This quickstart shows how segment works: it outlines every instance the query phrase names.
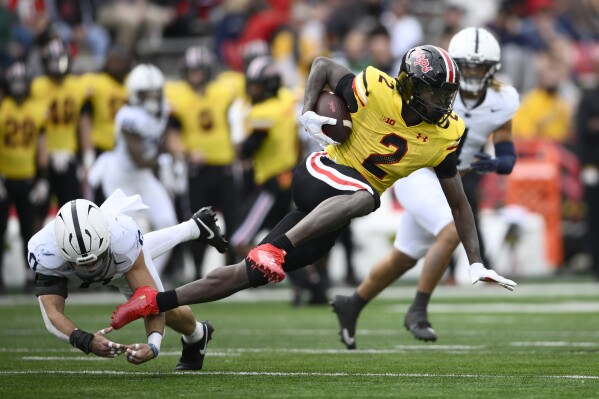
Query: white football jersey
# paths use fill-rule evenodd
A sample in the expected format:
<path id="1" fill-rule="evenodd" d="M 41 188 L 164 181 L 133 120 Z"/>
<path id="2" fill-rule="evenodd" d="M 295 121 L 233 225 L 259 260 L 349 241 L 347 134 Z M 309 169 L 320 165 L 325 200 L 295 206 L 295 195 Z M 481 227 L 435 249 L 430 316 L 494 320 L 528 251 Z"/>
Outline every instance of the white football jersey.
<path id="1" fill-rule="evenodd" d="M 122 130 L 126 130 L 137 134 L 142 138 L 143 158 L 148 159 L 156 157 L 159 151 L 159 147 L 163 139 L 169 115 L 169 109 L 167 103 L 163 102 L 162 111 L 159 117 L 150 113 L 142 107 L 138 106 L 124 105 L 117 113 L 115 119 L 115 129 L 117 141 L 114 151 L 115 155 L 115 160 L 120 168 L 131 170 L 137 168 L 130 154 L 125 141 L 122 135 Z"/>
<path id="2" fill-rule="evenodd" d="M 142 251 L 143 243 L 143 237 L 136 222 L 123 213 L 147 208 L 138 195 L 127 197 L 120 189 L 107 198 L 100 208 L 108 220 L 111 237 L 111 250 L 114 255 L 104 281 L 90 284 L 82 280 L 69 268 L 64 259 L 60 254 L 60 250 L 56 243 L 54 231 L 54 220 L 48 224 L 31 238 L 28 244 L 28 262 L 31 269 L 37 273 L 50 276 L 55 276 L 68 279 L 68 288 L 90 288 L 113 283 L 130 270 Z"/>
<path id="3" fill-rule="evenodd" d="M 454 110 L 464 121 L 466 125 L 466 130 L 462 138 L 461 148 L 458 155 L 458 169 L 463 170 L 468 168 L 473 160 L 475 154 L 481 150 L 493 132 L 508 121 L 512 119 L 519 106 L 519 96 L 515 88 L 511 86 L 502 84 L 499 90 L 489 87 L 483 102 L 472 109 L 467 109 L 459 93 L 454 104 Z"/>

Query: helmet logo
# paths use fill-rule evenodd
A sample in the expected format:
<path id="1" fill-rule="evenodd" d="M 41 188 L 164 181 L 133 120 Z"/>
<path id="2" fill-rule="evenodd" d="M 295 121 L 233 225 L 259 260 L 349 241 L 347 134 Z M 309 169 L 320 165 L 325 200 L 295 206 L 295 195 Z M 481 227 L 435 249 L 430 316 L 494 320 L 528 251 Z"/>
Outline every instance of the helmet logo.
<path id="1" fill-rule="evenodd" d="M 413 63 L 413 65 L 418 66 L 422 67 L 421 68 L 422 73 L 426 73 L 434 69 L 429 65 L 429 61 L 426 58 L 426 57 L 420 48 L 416 48 L 415 50 L 416 54 L 416 59 Z"/>

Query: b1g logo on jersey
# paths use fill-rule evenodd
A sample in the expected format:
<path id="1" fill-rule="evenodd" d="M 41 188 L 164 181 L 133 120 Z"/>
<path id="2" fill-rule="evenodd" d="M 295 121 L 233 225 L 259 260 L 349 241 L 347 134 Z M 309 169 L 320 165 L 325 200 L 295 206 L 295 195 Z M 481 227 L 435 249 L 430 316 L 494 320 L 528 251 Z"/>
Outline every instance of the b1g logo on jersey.
<path id="1" fill-rule="evenodd" d="M 421 49 L 417 48 L 416 49 L 415 51 L 416 55 L 416 61 L 413 62 L 413 65 L 421 67 L 422 73 L 426 73 L 432 70 L 433 69 L 429 64 L 429 63 Z"/>

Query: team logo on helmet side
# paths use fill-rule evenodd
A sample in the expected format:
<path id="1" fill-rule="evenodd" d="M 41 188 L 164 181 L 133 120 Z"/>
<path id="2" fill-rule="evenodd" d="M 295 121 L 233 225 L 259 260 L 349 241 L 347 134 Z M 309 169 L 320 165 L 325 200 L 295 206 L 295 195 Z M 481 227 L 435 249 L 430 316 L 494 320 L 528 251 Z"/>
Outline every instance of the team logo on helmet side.
<path id="1" fill-rule="evenodd" d="M 428 123 L 437 124 L 445 122 L 452 111 L 460 80 L 456 64 L 445 50 L 431 45 L 425 45 L 410 49 L 403 57 L 397 86 L 404 102 L 409 106 L 423 119 Z"/>

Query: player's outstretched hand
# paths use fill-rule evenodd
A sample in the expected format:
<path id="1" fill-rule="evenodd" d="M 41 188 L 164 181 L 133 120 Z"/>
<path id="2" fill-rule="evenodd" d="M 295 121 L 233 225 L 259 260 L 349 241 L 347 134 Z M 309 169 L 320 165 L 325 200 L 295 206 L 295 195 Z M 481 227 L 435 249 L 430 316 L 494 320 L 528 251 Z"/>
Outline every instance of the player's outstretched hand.
<path id="1" fill-rule="evenodd" d="M 335 144 L 338 143 L 323 133 L 322 126 L 325 124 L 336 125 L 337 121 L 336 119 L 323 116 L 317 114 L 313 111 L 308 111 L 299 117 L 299 121 L 307 132 L 310 134 L 311 138 L 320 144 L 323 148 L 330 144 Z"/>
<path id="2" fill-rule="evenodd" d="M 112 327 L 107 327 L 96 332 L 92 341 L 92 352 L 98 356 L 103 357 L 110 357 L 108 358 L 116 357 L 123 353 L 127 350 L 128 346 L 108 340 L 106 337 L 107 334 L 114 330 Z"/>
<path id="3" fill-rule="evenodd" d="M 513 281 L 503 277 L 499 275 L 494 271 L 486 268 L 480 263 L 474 263 L 469 266 L 469 274 L 471 278 L 472 284 L 474 284 L 480 281 L 496 283 L 505 288 L 511 291 L 518 285 Z"/>
<path id="4" fill-rule="evenodd" d="M 157 356 L 150 346 L 150 345 L 143 343 L 134 344 L 128 345 L 128 349 L 126 351 L 126 357 L 127 361 L 134 365 L 138 365 L 154 359 Z"/>
<path id="5" fill-rule="evenodd" d="M 471 169 L 480 174 L 484 174 L 496 172 L 498 167 L 498 160 L 490 155 L 483 152 L 478 152 L 474 155 L 476 160 L 471 163 Z"/>

